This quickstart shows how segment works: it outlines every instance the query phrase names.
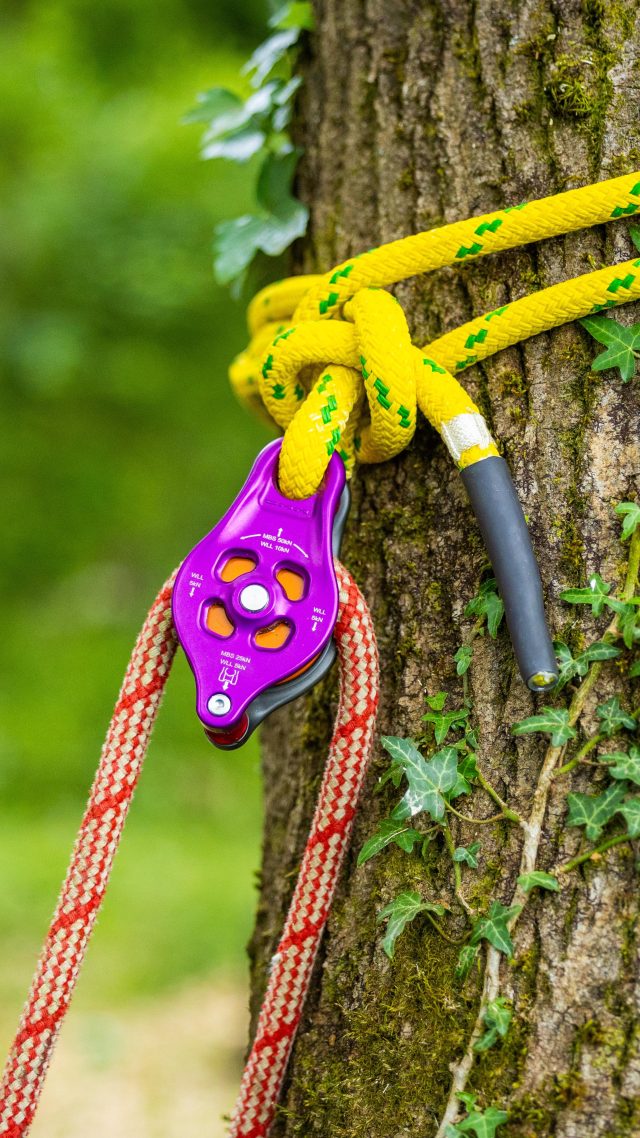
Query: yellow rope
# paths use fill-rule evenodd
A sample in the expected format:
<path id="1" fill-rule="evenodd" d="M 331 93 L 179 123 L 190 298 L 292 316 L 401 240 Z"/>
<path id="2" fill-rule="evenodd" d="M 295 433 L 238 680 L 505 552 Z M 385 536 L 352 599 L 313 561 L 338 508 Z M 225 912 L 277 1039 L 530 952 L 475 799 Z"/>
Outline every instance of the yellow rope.
<path id="1" fill-rule="evenodd" d="M 501 349 L 560 324 L 640 297 L 640 258 L 558 284 L 494 310 L 446 334 L 421 349 L 413 345 L 402 308 L 384 288 L 404 278 L 527 243 L 640 212 L 640 171 L 626 176 L 455 223 L 385 245 L 348 260 L 328 274 L 291 278 L 265 288 L 252 301 L 247 315 L 252 342 L 230 367 L 230 379 L 239 398 L 275 421 L 285 432 L 279 475 L 283 493 L 299 499 L 316 491 L 332 452 L 338 448 L 350 469 L 354 461 L 378 462 L 397 454 L 409 443 L 415 429 L 417 406 L 440 434 L 460 469 L 499 453 L 480 412 L 454 375 Z"/>

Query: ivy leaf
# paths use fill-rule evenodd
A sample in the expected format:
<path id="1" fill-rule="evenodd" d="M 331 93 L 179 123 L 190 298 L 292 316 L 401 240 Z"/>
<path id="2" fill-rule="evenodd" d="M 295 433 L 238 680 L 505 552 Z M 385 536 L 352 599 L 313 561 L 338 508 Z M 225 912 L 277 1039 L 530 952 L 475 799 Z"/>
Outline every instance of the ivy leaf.
<path id="1" fill-rule="evenodd" d="M 580 675 L 586 674 L 586 665 L 598 661 L 602 661 L 617 658 L 620 654 L 620 650 L 613 645 L 603 641 L 597 641 L 590 645 L 581 653 L 577 659 L 578 664 L 585 663 L 585 672 L 579 672 Z"/>
<path id="2" fill-rule="evenodd" d="M 461 949 L 458 958 L 454 974 L 457 981 L 461 983 L 464 982 L 470 973 L 477 957 L 478 951 L 478 946 L 464 945 Z"/>
<path id="3" fill-rule="evenodd" d="M 560 892 L 560 886 L 556 877 L 546 872 L 538 870 L 535 870 L 528 873 L 518 876 L 517 881 L 525 893 L 529 893 L 533 888 L 537 887 L 556 892 Z"/>
<path id="4" fill-rule="evenodd" d="M 433 696 L 426 697 L 426 701 L 431 709 L 434 711 L 441 711 L 443 708 L 447 698 L 448 693 L 444 691 L 440 691 Z"/>
<path id="5" fill-rule="evenodd" d="M 456 652 L 453 658 L 456 663 L 456 673 L 460 676 L 465 674 L 468 670 L 472 662 L 473 654 L 473 650 L 471 645 L 462 645 Z"/>
<path id="6" fill-rule="evenodd" d="M 183 123 L 211 123 L 215 120 L 239 113 L 244 104 L 240 97 L 227 89 L 218 87 L 199 93 L 196 97 L 196 105 L 193 109 L 183 116 Z"/>
<path id="7" fill-rule="evenodd" d="M 625 540 L 633 534 L 640 523 L 640 506 L 637 502 L 619 502 L 614 511 L 624 519 L 621 540 Z"/>
<path id="8" fill-rule="evenodd" d="M 640 251 L 640 227 L 636 226 L 630 226 L 629 232 L 631 239 L 638 250 Z"/>
<path id="9" fill-rule="evenodd" d="M 557 688 L 559 689 L 571 680 L 577 671 L 576 663 L 568 646 L 563 641 L 554 641 L 553 645 L 555 654 L 559 669 Z"/>
<path id="10" fill-rule="evenodd" d="M 275 12 L 268 22 L 270 27 L 276 29 L 283 29 L 294 28 L 302 30 L 314 30 L 314 18 L 312 5 L 304 0 L 292 0 Z"/>
<path id="11" fill-rule="evenodd" d="M 495 1138 L 496 1130 L 508 1120 L 508 1113 L 491 1106 L 482 1112 L 474 1109 L 460 1122 L 447 1126 L 445 1132 L 446 1138 L 456 1138 L 460 1135 L 471 1133 L 475 1134 L 477 1138 Z"/>
<path id="12" fill-rule="evenodd" d="M 456 862 L 465 863 L 470 867 L 474 869 L 478 868 L 478 863 L 477 854 L 481 847 L 481 842 L 474 842 L 468 848 L 464 847 L 458 847 L 454 850 L 453 859 Z"/>
<path id="13" fill-rule="evenodd" d="M 298 156 L 296 151 L 283 155 L 268 154 L 260 174 L 257 193 L 259 205 L 264 209 L 262 215 L 247 215 L 221 223 L 216 227 L 214 242 L 214 267 L 219 283 L 226 283 L 240 275 L 248 266 L 258 250 L 272 256 L 281 253 L 298 237 L 303 235 L 307 227 L 308 211 L 304 205 L 291 196 L 289 188 Z"/>
<path id="14" fill-rule="evenodd" d="M 392 819 L 384 819 L 379 825 L 377 830 L 364 844 L 358 856 L 357 865 L 360 866 L 370 859 L 387 846 L 393 843 L 406 852 L 411 852 L 415 844 L 423 839 L 423 835 L 414 829 Z"/>
<path id="15" fill-rule="evenodd" d="M 469 714 L 469 710 L 464 708 L 449 712 L 437 710 L 429 712 L 423 716 L 423 721 L 433 724 L 434 730 L 435 740 L 437 744 L 444 742 L 450 730 L 462 730 L 466 725 Z"/>
<path id="16" fill-rule="evenodd" d="M 626 791 L 625 786 L 618 783 L 613 783 L 603 792 L 599 795 L 588 795 L 580 793 L 568 793 L 567 798 L 569 809 L 567 820 L 567 826 L 584 826 L 586 835 L 589 840 L 595 841 L 599 838 L 603 828 L 613 817 L 620 807 Z"/>
<path id="17" fill-rule="evenodd" d="M 628 328 L 622 325 L 614 318 L 600 315 L 584 317 L 580 322 L 593 338 L 607 346 L 605 351 L 596 357 L 591 366 L 594 371 L 600 371 L 611 368 L 617 368 L 624 383 L 633 378 L 636 368 L 636 355 L 640 348 L 640 323 Z"/>
<path id="18" fill-rule="evenodd" d="M 288 51 L 299 39 L 299 29 L 295 27 L 288 27 L 276 31 L 269 38 L 259 45 L 243 68 L 244 73 L 250 75 L 251 84 L 256 88 L 260 87 L 276 67 L 287 55 Z"/>
<path id="19" fill-rule="evenodd" d="M 566 708 L 558 709 L 544 707 L 541 713 L 527 718 L 512 726 L 512 733 L 517 736 L 535 732 L 551 734 L 551 744 L 556 747 L 561 746 L 570 739 L 576 737 L 576 729 L 569 725 L 568 718 L 569 714 Z"/>
<path id="20" fill-rule="evenodd" d="M 570 604 L 591 604 L 592 614 L 596 616 L 601 615 L 604 605 L 606 596 L 610 593 L 611 585 L 605 583 L 599 574 L 595 573 L 590 579 L 586 588 L 571 588 L 560 593 L 561 599 Z"/>
<path id="21" fill-rule="evenodd" d="M 482 1052 L 488 1050 L 500 1038 L 504 1038 L 507 1034 L 512 1017 L 512 1011 L 504 997 L 499 997 L 488 1003 L 483 1015 L 483 1021 L 486 1028 L 485 1034 L 475 1042 L 474 1047 L 475 1052 Z"/>
<path id="22" fill-rule="evenodd" d="M 461 761 L 458 765 L 457 772 L 457 777 L 453 787 L 446 796 L 448 802 L 463 794 L 470 794 L 473 788 L 470 783 L 478 777 L 477 764 L 477 756 L 473 753 L 468 753 Z"/>
<path id="23" fill-rule="evenodd" d="M 483 917 L 478 918 L 473 928 L 470 940 L 471 945 L 478 944 L 481 939 L 485 939 L 500 951 L 504 953 L 509 957 L 513 956 L 514 949 L 508 928 L 509 921 L 521 911 L 521 906 L 517 905 L 507 908 L 498 901 L 493 901 L 487 915 Z"/>
<path id="24" fill-rule="evenodd" d="M 422 912 L 432 912 L 441 917 L 445 912 L 445 907 L 439 903 L 423 902 L 418 892 L 403 892 L 380 911 L 377 919 L 379 923 L 385 920 L 388 922 L 383 941 L 383 948 L 389 959 L 393 958 L 397 939 L 408 923 L 414 920 L 416 916 Z"/>
<path id="25" fill-rule="evenodd" d="M 445 811 L 445 802 L 444 795 L 453 788 L 457 777 L 457 752 L 451 746 L 436 753 L 428 763 L 410 740 L 393 737 L 382 737 L 381 742 L 392 758 L 394 763 L 402 769 L 409 785 L 408 789 L 400 805 L 392 814 L 395 819 L 414 815 L 424 811 L 428 812 L 435 821 L 441 820 Z"/>
<path id="26" fill-rule="evenodd" d="M 627 780 L 640 785 L 640 748 L 632 744 L 628 752 L 616 752 L 598 756 L 599 761 L 608 765 L 608 772 L 612 778 L 619 780 Z"/>
<path id="27" fill-rule="evenodd" d="M 640 676 L 640 659 L 633 664 L 629 670 L 629 678 L 636 678 Z"/>
<path id="28" fill-rule="evenodd" d="M 629 837 L 636 838 L 640 836 L 640 798 L 636 797 L 630 797 L 623 802 L 619 808 L 618 812 L 622 814 L 626 820 Z"/>
<path id="29" fill-rule="evenodd" d="M 497 593 L 497 582 L 495 578 L 490 578 L 481 584 L 476 595 L 467 605 L 464 611 L 466 616 L 486 617 L 487 625 L 490 636 L 495 639 L 504 614 L 504 605 Z"/>
<path id="30" fill-rule="evenodd" d="M 596 708 L 596 714 L 601 721 L 600 732 L 607 737 L 611 737 L 624 728 L 630 731 L 635 731 L 637 726 L 636 720 L 621 707 L 617 697 L 613 697 Z"/>
<path id="31" fill-rule="evenodd" d="M 615 599 L 608 600 L 609 607 L 616 613 L 617 619 L 616 623 L 627 648 L 631 649 L 636 641 L 640 640 L 640 628 L 638 624 L 640 614 L 637 607 L 640 602 L 640 598 L 632 597 L 626 603 Z"/>

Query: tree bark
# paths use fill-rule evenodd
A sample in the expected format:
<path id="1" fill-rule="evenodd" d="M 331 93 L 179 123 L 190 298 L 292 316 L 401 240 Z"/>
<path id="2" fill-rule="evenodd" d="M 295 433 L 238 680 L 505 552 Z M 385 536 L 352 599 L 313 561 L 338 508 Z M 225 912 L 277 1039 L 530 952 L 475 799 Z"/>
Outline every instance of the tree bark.
<path id="1" fill-rule="evenodd" d="M 305 149 L 298 190 L 311 208 L 310 232 L 297 268 L 318 273 L 358 251 L 426 228 L 637 169 L 640 165 L 640 11 L 636 0 L 317 0 L 317 24 L 303 66 L 300 137 Z M 453 978 L 458 948 L 443 940 L 426 920 L 408 926 L 390 963 L 381 947 L 376 915 L 397 893 L 410 888 L 452 906 L 445 925 L 452 939 L 464 933 L 464 916 L 454 896 L 450 856 L 438 840 L 424 859 L 391 847 L 357 870 L 356 853 L 399 797 L 389 784 L 374 794 L 386 757 L 378 745 L 357 819 L 354 842 L 335 901 L 295 1047 L 274 1135 L 327 1138 L 430 1138 L 437 1134 L 451 1093 L 452 1069 L 468 1049 L 480 998 L 484 960 L 462 987 Z M 515 929 L 515 961 L 499 960 L 499 992 L 514 1005 L 508 1038 L 473 1060 L 467 1086 L 482 1107 L 492 1104 L 510 1112 L 499 1138 L 553 1134 L 561 1138 L 629 1138 L 640 1133 L 640 998 L 637 873 L 633 848 L 625 843 L 565 876 L 561 893 L 536 892 Z M 501 353 L 461 377 L 504 448 L 538 553 L 552 629 L 575 644 L 607 625 L 562 604 L 559 592 L 595 571 L 619 586 L 623 555 L 613 503 L 638 496 L 640 409 L 637 382 L 623 386 L 614 372 L 593 375 L 594 344 L 577 325 L 568 325 Z M 447 690 L 451 707 L 461 706 L 463 693 L 452 656 L 472 625 L 463 610 L 477 587 L 487 560 L 459 477 L 435 432 L 422 421 L 411 446 L 396 461 L 357 469 L 343 556 L 373 610 L 381 656 L 382 696 L 378 732 L 416 738 L 424 729 L 425 695 Z M 263 732 L 266 820 L 261 900 L 252 948 L 254 1011 L 259 1003 L 309 827 L 335 711 L 336 675 L 303 700 L 274 716 Z M 415 343 L 421 344 L 485 311 L 552 283 L 634 255 L 626 223 L 618 222 L 410 280 L 394 289 L 407 314 Z M 480 739 L 479 762 L 510 807 L 528 817 L 546 753 L 540 735 L 514 739 L 509 726 L 533 712 L 537 704 L 519 679 L 504 626 L 496 639 L 477 639 L 467 686 Z M 493 898 L 509 903 L 519 869 L 523 833 L 504 821 L 478 828 L 453 818 L 456 845 L 482 840 L 479 872 L 464 875 L 466 899 L 482 912 Z M 580 830 L 566 827 L 566 792 L 599 789 L 603 780 L 592 767 L 581 767 L 550 785 L 537 866 L 548 870 L 573 856 L 583 840 Z M 586 703 L 580 726 L 588 732 L 597 703 L 623 690 L 614 665 L 606 667 Z M 480 789 L 461 809 L 474 817 L 495 814 L 495 806 Z M 623 324 L 640 320 L 638 304 L 618 314 Z"/>

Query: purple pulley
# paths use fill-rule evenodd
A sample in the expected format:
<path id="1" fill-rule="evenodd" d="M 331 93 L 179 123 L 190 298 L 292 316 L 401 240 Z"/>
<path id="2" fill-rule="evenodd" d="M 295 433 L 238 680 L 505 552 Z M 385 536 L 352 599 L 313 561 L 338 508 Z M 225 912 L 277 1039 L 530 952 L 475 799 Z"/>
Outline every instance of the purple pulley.
<path id="1" fill-rule="evenodd" d="M 214 529 L 196 545 L 181 565 L 173 590 L 173 616 L 176 632 L 195 676 L 197 713 L 211 741 L 227 750 L 240 745 L 268 713 L 310 688 L 327 671 L 336 655 L 332 637 L 338 610 L 338 591 L 333 560 L 339 549 L 349 503 L 344 467 L 339 455 L 333 453 L 320 489 L 308 499 L 296 500 L 285 498 L 278 489 L 277 474 L 282 440 L 278 440 L 263 448 L 235 502 Z"/>

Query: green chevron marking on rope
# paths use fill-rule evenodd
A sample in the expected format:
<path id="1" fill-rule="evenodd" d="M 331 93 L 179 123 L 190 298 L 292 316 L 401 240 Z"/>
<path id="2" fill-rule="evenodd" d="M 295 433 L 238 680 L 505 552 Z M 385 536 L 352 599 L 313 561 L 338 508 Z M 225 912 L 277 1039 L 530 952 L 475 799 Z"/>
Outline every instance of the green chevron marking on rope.
<path id="1" fill-rule="evenodd" d="M 334 307 L 339 299 L 339 293 L 331 292 L 327 298 L 320 301 L 319 306 L 320 315 L 326 314 L 330 307 Z"/>
<path id="2" fill-rule="evenodd" d="M 332 413 L 338 409 L 338 403 L 335 395 L 331 394 L 321 409 L 321 415 L 322 421 L 326 424 L 330 424 Z"/>
<path id="3" fill-rule="evenodd" d="M 333 275 L 330 278 L 330 283 L 333 284 L 337 283 L 337 282 L 340 277 L 348 277 L 354 268 L 354 264 L 348 264 L 342 268 L 335 271 Z"/>
<path id="4" fill-rule="evenodd" d="M 616 277 L 607 287 L 607 291 L 615 293 L 621 288 L 629 289 L 634 282 L 635 278 L 634 274 L 628 274 L 623 278 Z"/>
<path id="5" fill-rule="evenodd" d="M 291 334 L 295 331 L 295 327 L 291 327 L 286 330 L 281 332 L 277 335 L 273 341 L 273 347 L 281 341 L 288 339 Z"/>
<path id="6" fill-rule="evenodd" d="M 508 214 L 514 211 L 519 211 L 526 207 L 528 203 L 526 200 L 516 205 L 504 208 L 503 213 Z"/>
<path id="7" fill-rule="evenodd" d="M 474 231 L 476 235 L 483 236 L 485 232 L 495 233 L 497 230 L 503 223 L 502 219 L 496 218 L 491 221 L 481 223 Z"/>
<path id="8" fill-rule="evenodd" d="M 509 305 L 507 304 L 486 314 L 484 318 L 487 323 L 495 317 L 503 315 L 508 309 Z"/>
<path id="9" fill-rule="evenodd" d="M 465 348 L 470 349 L 474 348 L 478 344 L 483 343 L 489 333 L 489 329 L 485 327 L 480 329 L 477 333 L 471 333 L 468 337 L 465 343 Z"/>
<path id="10" fill-rule="evenodd" d="M 615 219 L 627 215 L 631 215 L 637 212 L 640 208 L 640 206 L 632 203 L 624 207 L 620 206 L 615 207 L 610 216 Z"/>
<path id="11" fill-rule="evenodd" d="M 366 381 L 368 379 L 371 373 L 367 370 L 366 365 L 366 359 L 364 356 L 360 356 L 361 369 L 363 377 Z"/>
<path id="12" fill-rule="evenodd" d="M 434 361 L 428 358 L 423 358 L 423 365 L 428 367 L 431 371 L 437 374 L 446 374 L 446 369 L 438 364 Z"/>
<path id="13" fill-rule="evenodd" d="M 411 418 L 410 411 L 402 405 L 400 405 L 397 412 L 399 416 L 400 421 L 400 425 L 402 428 L 409 429 L 411 426 Z"/>
<path id="14" fill-rule="evenodd" d="M 266 358 L 263 364 L 262 369 L 262 375 L 264 379 L 267 379 L 273 365 L 274 359 L 273 355 L 269 354 Z"/>
<path id="15" fill-rule="evenodd" d="M 272 388 L 272 394 L 275 400 L 282 400 L 285 396 L 285 386 L 279 383 L 275 383 Z"/>
<path id="16" fill-rule="evenodd" d="M 302 386 L 297 382 L 294 389 L 294 394 L 299 402 L 303 400 L 305 396 L 305 392 Z"/>
<path id="17" fill-rule="evenodd" d="M 378 377 L 373 384 L 374 389 L 378 392 L 377 401 L 384 409 L 391 409 L 391 402 L 385 397 L 389 394 L 389 389 Z"/>
<path id="18" fill-rule="evenodd" d="M 317 390 L 321 395 L 325 391 L 329 383 L 333 381 L 333 377 L 329 373 L 325 373 L 318 384 Z"/>
<path id="19" fill-rule="evenodd" d="M 617 306 L 617 302 L 613 300 L 609 300 L 603 303 L 598 303 L 594 304 L 591 310 L 591 314 L 595 314 L 603 310 L 609 309 Z"/>
<path id="20" fill-rule="evenodd" d="M 483 248 L 482 244 L 475 242 L 470 247 L 461 246 L 455 255 L 456 259 L 462 259 L 468 256 L 478 254 Z"/>
<path id="21" fill-rule="evenodd" d="M 329 456 L 333 454 L 341 438 L 341 432 L 340 428 L 335 428 L 332 432 L 331 438 L 326 442 L 326 450 Z M 345 454 L 342 458 L 346 458 Z"/>
<path id="22" fill-rule="evenodd" d="M 455 370 L 462 370 L 471 365 L 478 359 L 478 355 L 473 355 L 464 360 L 458 361 L 455 366 Z"/>

